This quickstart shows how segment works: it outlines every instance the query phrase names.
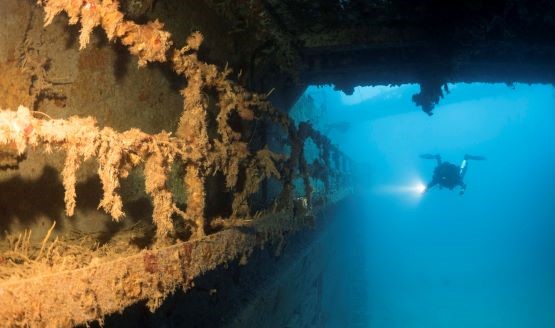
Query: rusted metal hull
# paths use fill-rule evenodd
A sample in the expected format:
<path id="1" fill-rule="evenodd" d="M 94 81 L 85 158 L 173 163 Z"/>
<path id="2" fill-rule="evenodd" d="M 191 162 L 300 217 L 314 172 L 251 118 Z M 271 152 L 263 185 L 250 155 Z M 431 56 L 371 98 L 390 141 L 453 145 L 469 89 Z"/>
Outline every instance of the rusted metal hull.
<path id="1" fill-rule="evenodd" d="M 192 280 L 206 272 L 240 257 L 247 259 L 250 253 L 257 247 L 262 247 L 268 242 L 284 235 L 307 227 L 314 219 L 309 216 L 296 217 L 282 213 L 278 213 L 256 219 L 251 224 L 229 229 L 200 239 L 183 242 L 155 250 L 144 250 L 135 255 L 86 267 L 81 269 L 40 276 L 0 285 L 0 322 L 8 326 L 68 327 L 96 320 L 102 320 L 104 316 L 121 311 L 135 303 L 146 300 L 150 309 L 154 311 L 166 297 L 178 289 L 188 290 L 192 285 Z M 347 195 L 347 191 L 337 194 L 329 204 L 334 203 Z"/>

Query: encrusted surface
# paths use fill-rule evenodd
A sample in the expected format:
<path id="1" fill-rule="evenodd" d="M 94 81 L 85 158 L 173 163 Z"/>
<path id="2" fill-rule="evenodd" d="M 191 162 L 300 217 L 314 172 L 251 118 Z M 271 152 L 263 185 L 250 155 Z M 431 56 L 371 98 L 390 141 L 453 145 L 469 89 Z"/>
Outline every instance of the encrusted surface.
<path id="1" fill-rule="evenodd" d="M 231 71 L 204 62 L 197 57 L 204 36 L 194 31 L 181 49 L 175 48 L 170 35 L 157 20 L 141 24 L 127 20 L 115 0 L 88 0 L 84 1 L 46 0 L 40 2 L 46 11 L 45 24 L 51 24 L 56 15 L 66 12 L 69 25 L 80 23 L 79 48 L 90 47 L 92 29 L 101 27 L 110 40 L 117 40 L 132 54 L 137 56 L 140 68 L 152 62 L 164 63 L 187 82 L 181 93 L 184 99 L 183 110 L 175 136 L 163 131 L 152 135 L 135 128 L 121 132 L 109 126 L 98 127 L 95 118 L 74 116 L 56 120 L 34 108 L 43 98 L 59 99 L 53 87 L 58 84 L 46 76 L 47 61 L 31 46 L 22 46 L 22 69 L 30 62 L 33 82 L 29 91 L 31 105 L 19 107 L 17 111 L 0 110 L 0 145 L 10 167 L 17 167 L 20 158 L 33 151 L 42 151 L 49 157 L 60 153 L 64 154 L 62 175 L 66 216 L 73 216 L 80 201 L 77 196 L 78 171 L 90 158 L 96 162 L 101 194 L 99 206 L 117 223 L 126 216 L 120 185 L 135 168 L 141 168 L 145 179 L 144 192 L 150 196 L 155 242 L 138 247 L 114 247 L 114 243 L 91 242 L 87 237 L 70 239 L 54 235 L 56 220 L 39 245 L 31 242 L 31 229 L 7 237 L 8 244 L 0 259 L 0 320 L 10 326 L 69 326 L 102 318 L 140 300 L 148 300 L 153 311 L 166 296 L 178 287 L 187 289 L 192 279 L 239 256 L 246 258 L 253 248 L 284 234 L 304 227 L 313 220 L 313 210 L 326 204 L 348 187 L 348 167 L 337 165 L 335 170 L 326 172 L 309 165 L 304 157 L 304 143 L 309 137 L 319 148 L 321 165 L 343 156 L 326 138 L 306 123 L 296 127 L 285 114 L 275 109 L 264 96 L 250 92 L 229 78 Z M 291 149 L 290 154 L 275 152 L 262 142 L 251 144 L 257 124 L 272 123 L 279 127 Z M 280 179 L 282 192 L 268 207 L 254 209 L 251 197 L 259 192 L 269 178 Z M 230 192 L 229 213 L 210 217 L 206 216 L 209 193 Z M 85 55 L 79 61 L 82 70 L 102 70 L 108 57 Z M 224 189 L 208 188 L 207 180 L 223 175 Z M 304 181 L 304 196 L 299 198 L 294 192 L 294 180 L 299 177 Z M 323 180 L 325 187 L 316 198 L 310 178 Z M 179 204 L 177 199 L 176 179 L 187 196 Z"/>
<path id="2" fill-rule="evenodd" d="M 7 326 L 68 327 L 94 320 L 101 320 L 105 315 L 119 311 L 132 304 L 142 300 L 148 300 L 149 307 L 153 310 L 157 308 L 165 297 L 179 288 L 188 289 L 192 280 L 196 277 L 222 264 L 227 263 L 241 256 L 247 256 L 256 247 L 262 246 L 269 240 L 305 227 L 312 221 L 311 217 L 297 217 L 280 214 L 263 217 L 244 225 L 242 229 L 230 229 L 197 240 L 178 243 L 174 245 L 154 250 L 143 250 L 136 254 L 74 270 L 39 275 L 26 279 L 0 283 L 0 320 Z M 337 193 L 336 197 L 340 198 L 346 195 Z"/>
<path id="3" fill-rule="evenodd" d="M 81 164 L 89 158 L 96 158 L 99 165 L 98 173 L 103 189 L 103 196 L 99 206 L 117 222 L 124 217 L 123 204 L 119 191 L 121 178 L 127 177 L 131 169 L 144 163 L 145 190 L 151 197 L 154 209 L 153 220 L 156 226 L 158 242 L 164 242 L 173 235 L 172 215 L 178 215 L 192 226 L 193 237 L 203 237 L 206 232 L 205 207 L 206 199 L 205 180 L 220 171 L 225 177 L 227 190 L 233 193 L 232 212 L 227 219 L 233 221 L 250 217 L 248 197 L 258 191 L 262 182 L 271 177 L 283 179 L 283 194 L 272 210 L 292 211 L 291 183 L 298 170 L 303 178 L 308 206 L 312 206 L 309 166 L 304 159 L 304 141 L 310 137 L 321 149 L 323 163 L 329 162 L 331 151 L 338 152 L 328 141 L 306 124 L 296 128 L 286 114 L 277 111 L 263 96 L 249 92 L 228 78 L 230 71 L 226 68 L 221 71 L 215 66 L 200 61 L 197 54 L 204 38 L 199 32 L 192 33 L 181 49 L 175 49 L 169 33 L 156 21 L 140 25 L 125 19 L 117 1 L 73 1 L 51 0 L 41 2 L 46 12 L 45 25 L 51 24 L 55 16 L 64 11 L 69 17 L 69 24 L 81 23 L 80 40 L 81 49 L 88 45 L 92 28 L 99 26 L 104 30 L 110 40 L 117 39 L 139 58 L 139 67 L 149 62 L 166 62 L 166 52 L 173 53 L 169 58 L 172 70 L 187 79 L 187 86 L 181 92 L 184 99 L 184 105 L 175 139 L 163 131 L 156 135 L 148 135 L 136 128 L 120 133 L 108 127 L 98 129 L 93 118 L 71 118 L 67 120 L 52 120 L 31 118 L 30 110 L 20 107 L 16 115 L 5 111 L 0 142 L 4 146 L 15 144 L 18 155 L 24 154 L 28 144 L 34 147 L 41 146 L 48 153 L 54 148 L 65 150 L 66 157 L 62 173 L 65 191 L 66 214 L 73 216 L 76 202 L 76 173 Z M 251 150 L 245 129 L 236 130 L 231 120 L 234 113 L 243 125 L 253 121 L 272 121 L 281 126 L 293 150 L 289 156 L 272 152 L 267 147 Z M 176 206 L 167 179 L 177 157 L 184 168 L 183 181 L 187 194 L 187 205 L 184 211 Z M 216 97 L 216 113 L 211 113 L 209 91 Z M 239 184 L 238 177 L 243 172 L 247 182 Z M 209 115 L 215 115 L 215 128 L 209 122 Z M 329 175 L 321 175 L 317 177 L 327 181 Z M 209 135 L 209 128 L 218 131 Z"/>

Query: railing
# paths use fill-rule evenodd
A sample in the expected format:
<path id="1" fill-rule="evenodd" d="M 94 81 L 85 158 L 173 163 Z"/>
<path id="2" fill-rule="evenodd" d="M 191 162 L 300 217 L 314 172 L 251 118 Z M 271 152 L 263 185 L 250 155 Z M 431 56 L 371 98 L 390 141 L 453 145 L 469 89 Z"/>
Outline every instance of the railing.
<path id="1" fill-rule="evenodd" d="M 17 111 L 0 110 L 0 167 L 16 168 L 29 148 L 42 149 L 47 155 L 52 149 L 65 150 L 66 156 L 61 174 L 65 191 L 64 201 L 67 216 L 72 216 L 77 205 L 76 190 L 76 172 L 85 160 L 92 158 L 98 162 L 98 172 L 103 191 L 99 206 L 116 221 L 125 217 L 119 182 L 135 168 L 143 168 L 146 190 L 153 203 L 153 222 L 156 227 L 156 242 L 150 249 L 113 251 L 112 256 L 105 255 L 108 248 L 74 246 L 58 237 L 51 241 L 52 226 L 38 248 L 30 245 L 31 230 L 9 239 L 11 250 L 0 255 L 0 321 L 6 325 L 67 327 L 103 318 L 141 300 L 147 300 L 151 310 L 156 309 L 164 299 L 178 288 L 189 289 L 195 277 L 240 257 L 246 259 L 254 248 L 310 224 L 313 211 L 350 186 L 350 161 L 330 141 L 305 122 L 296 127 L 287 115 L 274 109 L 264 96 L 251 93 L 229 79 L 230 71 L 200 61 L 196 54 L 202 42 L 201 33 L 192 33 L 183 49 L 175 49 L 169 35 L 157 21 L 142 25 L 125 20 L 116 0 L 87 0 L 83 1 L 43 0 L 48 25 L 59 12 L 66 11 L 71 25 L 81 22 L 81 49 L 87 45 L 90 32 L 97 26 L 103 27 L 110 40 L 119 39 L 139 60 L 139 67 L 153 61 L 169 63 L 175 72 L 187 78 L 187 86 L 182 91 L 185 106 L 175 135 L 164 131 L 153 135 L 136 129 L 120 132 L 109 127 L 99 128 L 93 118 L 53 119 L 42 113 L 20 106 Z M 207 218 L 207 202 L 218 190 L 207 180 L 222 176 L 225 191 L 230 194 L 228 213 Z M 266 131 L 255 128 L 259 124 L 273 124 L 278 127 L 275 133 L 283 136 L 279 151 L 272 151 L 266 141 L 251 142 L 255 133 L 266 135 Z M 266 194 L 271 178 L 280 185 L 279 195 L 263 208 L 254 208 L 253 197 Z M 186 196 L 183 201 L 171 187 L 170 171 L 179 166 Z M 320 150 L 318 160 L 308 163 L 303 150 L 309 137 Z M 176 234 L 176 217 L 181 218 L 193 231 L 187 241 Z M 295 190 L 297 178 L 302 180 L 304 192 L 299 196 Z M 313 181 L 322 180 L 323 190 L 315 190 Z"/>
<path id="2" fill-rule="evenodd" d="M 252 216 L 250 200 L 268 179 L 276 179 L 281 185 L 281 193 L 269 208 L 262 211 L 294 212 L 296 199 L 294 182 L 297 177 L 302 178 L 304 185 L 303 206 L 310 210 L 314 201 L 311 179 L 322 180 L 325 189 L 320 192 L 319 201 L 335 189 L 348 184 L 348 159 L 321 134 L 305 123 L 295 126 L 286 114 L 277 110 L 261 95 L 251 93 L 229 79 L 230 72 L 227 68 L 221 71 L 215 66 L 199 61 L 197 52 L 203 41 L 201 33 L 192 33 L 183 49 L 175 49 L 169 34 L 158 21 L 141 25 L 126 20 L 119 10 L 117 1 L 88 0 L 84 1 L 46 0 L 41 2 L 46 12 L 46 24 L 51 23 L 55 15 L 63 11 L 69 15 L 71 25 L 81 21 L 81 48 L 86 47 L 92 29 L 98 26 L 103 27 L 110 39 L 119 39 L 131 52 L 139 57 L 139 67 L 155 61 L 162 62 L 168 61 L 175 72 L 187 78 L 187 86 L 182 90 L 184 108 L 175 137 L 164 131 L 153 136 L 136 129 L 118 132 L 108 127 L 100 129 L 93 118 L 50 119 L 21 106 L 17 112 L 5 111 L 0 112 L 0 142 L 5 163 L 13 167 L 28 147 L 40 147 L 48 152 L 53 148 L 66 150 L 66 157 L 62 174 L 67 215 L 72 217 L 76 204 L 75 182 L 77 169 L 87 158 L 95 158 L 99 165 L 98 174 L 102 184 L 103 196 L 99 206 L 117 221 L 125 217 L 120 189 L 120 179 L 126 177 L 133 168 L 142 166 L 145 178 L 145 191 L 151 197 L 157 241 L 166 241 L 175 235 L 173 216 L 181 217 L 194 231 L 192 238 L 203 237 L 207 231 L 233 225 Z M 231 213 L 224 217 L 206 219 L 207 187 L 206 180 L 218 174 L 224 175 L 226 191 L 232 194 Z M 273 152 L 265 143 L 254 146 L 249 142 L 254 132 L 252 126 L 255 121 L 273 122 L 279 126 L 290 147 L 290 153 Z M 186 204 L 178 204 L 168 182 L 170 172 L 176 163 L 183 168 L 182 178 L 186 191 Z M 308 164 L 304 154 L 305 141 L 311 138 L 321 151 L 318 160 Z"/>

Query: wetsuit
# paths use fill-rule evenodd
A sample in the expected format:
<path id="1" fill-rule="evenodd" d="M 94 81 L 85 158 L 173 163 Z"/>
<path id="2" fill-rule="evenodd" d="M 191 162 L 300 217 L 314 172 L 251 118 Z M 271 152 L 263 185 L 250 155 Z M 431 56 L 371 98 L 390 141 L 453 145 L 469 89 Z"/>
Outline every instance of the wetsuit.
<path id="1" fill-rule="evenodd" d="M 426 191 L 438 184 L 442 188 L 452 189 L 457 186 L 461 186 L 460 194 L 463 195 L 466 189 L 466 185 L 463 181 L 467 171 L 468 165 L 468 160 L 482 160 L 486 158 L 479 156 L 465 155 L 464 159 L 459 166 L 453 164 L 448 162 L 442 162 L 440 155 L 424 155 L 423 158 L 428 159 L 436 159 L 437 163 L 437 167 L 435 168 L 432 180 L 427 186 Z"/>

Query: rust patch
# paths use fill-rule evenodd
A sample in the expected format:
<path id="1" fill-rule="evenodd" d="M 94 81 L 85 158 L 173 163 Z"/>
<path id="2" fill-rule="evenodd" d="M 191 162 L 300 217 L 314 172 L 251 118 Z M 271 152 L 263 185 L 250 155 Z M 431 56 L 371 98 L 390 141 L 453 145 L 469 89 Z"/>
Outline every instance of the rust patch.
<path id="1" fill-rule="evenodd" d="M 20 104 L 29 107 L 34 103 L 29 91 L 32 83 L 30 75 L 19 68 L 16 63 L 0 63 L 0 90 L 2 90 L 2 97 L 0 97 L 0 108 L 16 110 Z"/>
<path id="2" fill-rule="evenodd" d="M 138 100 L 142 102 L 146 102 L 147 101 L 151 98 L 151 94 L 147 88 L 146 90 L 143 86 L 140 91 L 138 96 Z"/>
<path id="3" fill-rule="evenodd" d="M 67 102 L 65 98 L 61 99 L 58 98 L 54 99 L 54 103 L 57 107 L 61 108 L 65 108 L 67 104 Z"/>
<path id="4" fill-rule="evenodd" d="M 184 288 L 187 289 L 189 286 L 190 281 L 192 280 L 190 276 L 189 277 L 188 269 L 192 261 L 192 245 L 188 243 L 184 243 L 182 247 L 182 251 L 180 252 L 181 260 L 181 261 L 183 265 L 182 272 L 182 279 Z"/>
<path id="5" fill-rule="evenodd" d="M 182 257 L 183 263 L 187 265 L 190 264 L 192 255 L 192 247 L 190 244 L 186 243 L 185 243 L 182 248 Z"/>
<path id="6" fill-rule="evenodd" d="M 79 56 L 79 60 L 78 65 L 79 70 L 93 70 L 91 71 L 105 70 L 109 63 L 109 56 L 107 52 L 101 49 L 93 49 L 87 50 L 81 52 Z"/>
<path id="7" fill-rule="evenodd" d="M 263 234 L 258 232 L 255 237 L 255 241 L 257 245 L 262 246 L 265 242 L 265 238 Z"/>
<path id="8" fill-rule="evenodd" d="M 154 254 L 147 252 L 146 252 L 143 259 L 145 271 L 152 274 L 157 272 L 159 271 L 158 258 Z"/>

